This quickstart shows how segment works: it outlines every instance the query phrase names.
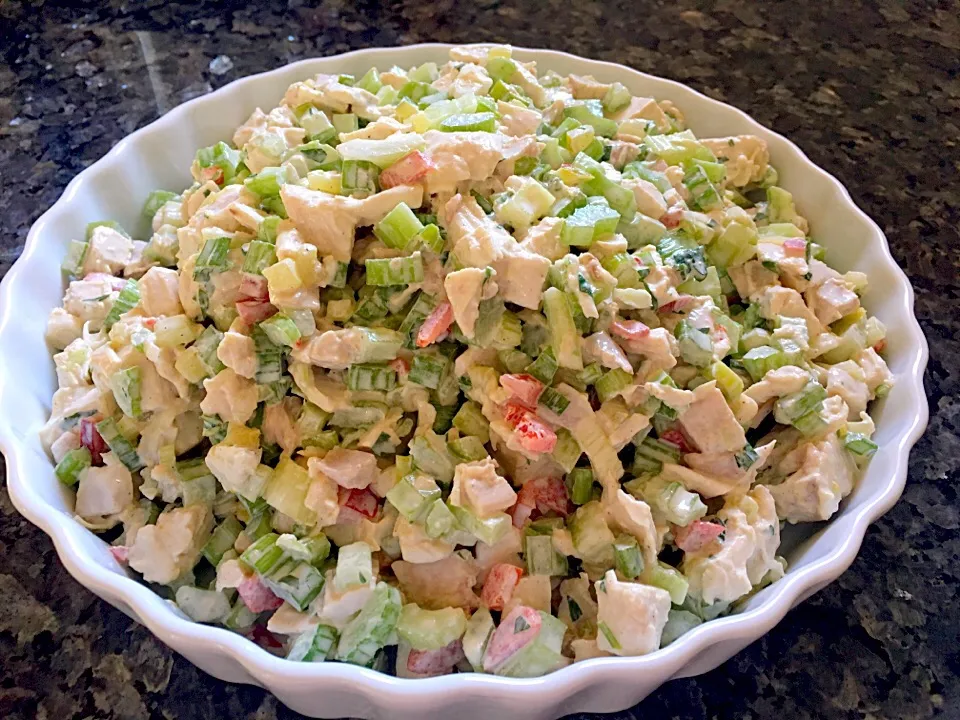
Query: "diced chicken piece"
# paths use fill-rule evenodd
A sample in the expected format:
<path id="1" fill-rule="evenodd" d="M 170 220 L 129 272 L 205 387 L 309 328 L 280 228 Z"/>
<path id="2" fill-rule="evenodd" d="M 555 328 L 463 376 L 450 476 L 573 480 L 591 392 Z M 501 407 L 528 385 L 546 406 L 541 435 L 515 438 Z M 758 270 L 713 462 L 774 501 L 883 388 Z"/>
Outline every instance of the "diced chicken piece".
<path id="1" fill-rule="evenodd" d="M 327 575 L 321 599 L 315 606 L 318 618 L 321 623 L 330 625 L 340 630 L 363 608 L 373 592 L 376 582 L 376 572 L 371 576 L 366 584 L 352 585 L 342 592 L 337 590 L 333 575 L 334 571 L 330 570 Z"/>
<path id="2" fill-rule="evenodd" d="M 658 103 L 653 98 L 637 97 L 631 97 L 629 104 L 615 113 L 610 118 L 619 124 L 628 119 L 641 118 L 653 121 L 659 129 L 666 130 L 670 128 L 670 122 Z"/>
<path id="3" fill-rule="evenodd" d="M 246 122 L 236 130 L 232 139 L 235 147 L 243 147 L 258 133 L 269 127 L 292 128 L 296 125 L 296 116 L 291 108 L 283 106 L 271 110 L 269 114 L 263 112 L 259 107 L 255 109 Z"/>
<path id="4" fill-rule="evenodd" d="M 237 493 L 247 497 L 251 495 L 255 498 L 258 493 L 250 491 L 251 480 L 260 462 L 263 451 L 259 448 L 254 449 L 250 448 L 217 444 L 210 449 L 205 458 L 206 465 L 226 491 Z"/>
<path id="5" fill-rule="evenodd" d="M 769 160 L 769 153 L 766 141 L 759 137 L 750 135 L 739 135 L 730 137 L 701 139 L 701 143 L 709 149 L 720 159 L 725 161 L 726 175 L 726 184 L 739 187 L 762 180 L 767 171 Z"/>
<path id="6" fill-rule="evenodd" d="M 545 217 L 535 225 L 528 229 L 520 241 L 521 247 L 525 250 L 544 257 L 552 261 L 558 260 L 565 256 L 569 249 L 560 242 L 560 235 L 563 225 L 563 219 L 556 217 Z"/>
<path id="7" fill-rule="evenodd" d="M 634 656 L 646 654 L 658 650 L 663 629 L 666 624 L 671 605 L 670 593 L 663 589 L 639 583 L 619 581 L 614 570 L 608 570 L 602 581 L 595 582 L 598 602 L 598 620 L 606 631 L 597 633 L 597 646 L 602 651 L 621 656 Z"/>
<path id="8" fill-rule="evenodd" d="M 535 134 L 541 122 L 541 113 L 537 110 L 508 102 L 498 101 L 497 108 L 500 115 L 500 130 L 506 135 L 517 137 Z"/>
<path id="9" fill-rule="evenodd" d="M 445 71 L 433 84 L 436 89 L 447 92 L 451 97 L 458 98 L 466 94 L 485 95 L 493 85 L 493 81 L 483 66 L 468 62 L 458 67 L 452 64 L 445 65 Z"/>
<path id="10" fill-rule="evenodd" d="M 340 507 L 338 501 L 339 486 L 319 469 L 320 458 L 309 458 L 308 463 L 308 470 L 311 481 L 304 503 L 306 507 L 317 513 L 318 519 L 317 526 L 323 528 L 337 522 Z"/>
<path id="11" fill-rule="evenodd" d="M 412 127 L 408 124 L 400 122 L 392 117 L 384 116 L 355 131 L 339 134 L 341 143 L 359 139 L 370 140 L 383 140 L 397 133 L 408 133 L 412 131 Z"/>
<path id="12" fill-rule="evenodd" d="M 139 529 L 134 543 L 129 550 L 128 562 L 131 568 L 141 573 L 146 581 L 168 585 L 193 567 L 200 558 L 200 551 L 213 528 L 214 520 L 210 511 L 205 505 L 197 503 L 186 507 L 177 508 L 161 513 L 155 525 L 149 525 Z"/>
<path id="13" fill-rule="evenodd" d="M 190 317 L 194 319 L 199 319 L 202 315 L 201 309 L 197 299 L 200 288 L 199 283 L 194 279 L 193 274 L 195 267 L 198 254 L 191 255 L 184 261 L 179 274 L 179 283 L 178 292 L 180 301 L 185 313 Z"/>
<path id="14" fill-rule="evenodd" d="M 463 265 L 479 268 L 493 267 L 496 271 L 499 291 L 504 300 L 528 308 L 535 309 L 539 306 L 542 287 L 550 267 L 550 260 L 526 250 L 502 227 L 487 217 L 473 197 L 456 195 L 444 206 L 445 224 L 457 258 Z"/>
<path id="15" fill-rule="evenodd" d="M 649 271 L 645 280 L 647 288 L 657 301 L 659 307 L 678 300 L 680 296 L 675 287 L 680 284 L 680 277 L 675 269 L 664 265 L 658 261 Z"/>
<path id="16" fill-rule="evenodd" d="M 731 482 L 736 483 L 735 487 L 745 489 L 752 484 L 757 474 L 767 463 L 776 445 L 776 440 L 772 440 L 756 448 L 757 458 L 746 470 L 741 468 L 737 461 L 735 453 L 728 452 L 720 453 L 690 453 L 684 454 L 683 459 L 688 466 L 699 473 L 714 477 L 725 482 Z"/>
<path id="17" fill-rule="evenodd" d="M 551 581 L 549 576 L 543 575 L 523 576 L 517 584 L 509 600 L 505 605 L 503 611 L 504 618 L 517 607 L 524 606 L 547 613 L 551 613 Z"/>
<path id="18" fill-rule="evenodd" d="M 617 170 L 622 170 L 626 164 L 638 158 L 640 154 L 640 148 L 636 143 L 625 140 L 614 140 L 611 144 L 610 162 Z"/>
<path id="19" fill-rule="evenodd" d="M 732 479 L 707 475 L 690 468 L 670 463 L 665 463 L 659 476 L 667 482 L 678 482 L 687 490 L 698 493 L 706 499 L 722 496 L 742 488 L 743 483 L 738 479 Z"/>
<path id="20" fill-rule="evenodd" d="M 131 238 L 108 226 L 101 226 L 94 228 L 89 241 L 89 245 L 82 269 L 82 275 L 87 275 L 91 273 L 105 273 L 111 275 L 119 275 L 130 260 L 133 247 Z"/>
<path id="21" fill-rule="evenodd" d="M 603 657 L 608 657 L 612 654 L 600 649 L 597 639 L 576 638 L 570 642 L 570 647 L 574 654 L 574 662 L 578 662 L 589 659 Z"/>
<path id="22" fill-rule="evenodd" d="M 294 348 L 291 356 L 296 360 L 329 369 L 342 370 L 347 368 L 358 360 L 365 344 L 369 342 L 369 335 L 367 329 L 360 327 L 353 327 L 344 329 L 330 330 L 311 336 L 307 342 Z"/>
<path id="23" fill-rule="evenodd" d="M 883 358 L 872 348 L 866 348 L 853 357 L 864 373 L 864 380 L 871 393 L 875 393 L 878 387 L 882 385 L 892 387 L 896 381 Z"/>
<path id="24" fill-rule="evenodd" d="M 631 191 L 635 197 L 638 211 L 651 218 L 658 219 L 666 213 L 667 205 L 662 194 L 654 184 L 641 178 L 628 178 L 621 181 L 621 185 Z"/>
<path id="25" fill-rule="evenodd" d="M 78 449 L 81 445 L 80 436 L 77 430 L 65 432 L 51 444 L 50 451 L 53 457 L 55 463 L 59 463 L 70 450 Z"/>
<path id="26" fill-rule="evenodd" d="M 449 301 L 452 307 L 455 320 L 460 329 L 467 338 L 473 338 L 475 327 L 479 314 L 479 305 L 482 299 L 484 282 L 487 278 L 487 270 L 478 268 L 470 267 L 448 273 L 444 280 L 444 287 Z"/>
<path id="27" fill-rule="evenodd" d="M 854 463 L 835 433 L 825 439 L 804 445 L 795 452 L 802 458 L 800 467 L 781 483 L 767 487 L 775 501 L 778 516 L 791 523 L 810 522 L 827 520 L 838 510 L 840 501 L 853 490 L 856 468 Z"/>
<path id="28" fill-rule="evenodd" d="M 623 351 L 606 332 L 597 332 L 586 338 L 583 343 L 582 350 L 585 362 L 599 362 L 604 368 L 619 368 L 632 374 L 633 368 Z"/>
<path id="29" fill-rule="evenodd" d="M 779 525 L 772 497 L 765 486 L 758 486 L 743 496 L 731 496 L 718 514 L 725 528 L 719 551 L 709 545 L 696 553 L 690 552 L 685 554 L 683 570 L 690 584 L 689 592 L 706 604 L 733 602 L 747 593 L 770 572 L 779 578 L 784 571 L 775 556 L 780 540 Z"/>
<path id="30" fill-rule="evenodd" d="M 680 415 L 679 421 L 685 432 L 696 445 L 701 452 L 736 452 L 744 447 L 746 440 L 743 430 L 719 389 L 715 388 L 704 393 Z"/>
<path id="31" fill-rule="evenodd" d="M 636 539 L 640 547 L 646 566 L 654 566 L 657 561 L 657 556 L 661 548 L 657 531 L 650 507 L 646 502 L 637 499 L 628 494 L 621 489 L 617 489 L 614 493 L 604 491 L 603 498 L 603 506 L 607 513 L 608 523 Z"/>
<path id="32" fill-rule="evenodd" d="M 452 554 L 437 562 L 424 564 L 417 564 L 402 560 L 394 562 L 391 566 L 406 600 L 418 604 L 421 608 L 435 610 L 449 607 L 476 608 L 479 604 L 479 599 L 473 590 L 477 581 L 477 570 L 474 563 L 457 554 Z"/>
<path id="33" fill-rule="evenodd" d="M 110 452 L 104 455 L 105 466 L 100 467 L 89 467 L 81 473 L 80 481 L 77 492 L 75 510 L 76 514 L 87 520 L 119 514 L 133 502 L 133 483 L 130 471 Z"/>
<path id="34" fill-rule="evenodd" d="M 728 268 L 728 273 L 740 297 L 746 300 L 757 301 L 767 289 L 776 285 L 778 281 L 778 274 L 766 268 L 758 261 L 752 260 L 742 265 Z"/>
<path id="35" fill-rule="evenodd" d="M 259 394 L 256 384 L 249 380 L 240 376 L 230 368 L 225 368 L 213 378 L 204 380 L 203 384 L 206 391 L 206 396 L 201 403 L 201 409 L 205 415 L 218 414 L 224 421 L 245 424 L 253 414 L 259 401 Z"/>
<path id="36" fill-rule="evenodd" d="M 299 398 L 287 396 L 279 403 L 270 404 L 265 407 L 262 429 L 264 439 L 268 442 L 278 444 L 286 454 L 292 454 L 300 444 L 300 435 L 296 422 L 296 418 L 299 414 L 302 404 Z"/>
<path id="37" fill-rule="evenodd" d="M 259 211 L 248 205 L 241 203 L 233 203 L 228 209 L 233 218 L 245 229 L 254 233 L 258 230 L 263 221 L 265 216 Z"/>
<path id="38" fill-rule="evenodd" d="M 768 371 L 760 382 L 755 383 L 743 392 L 757 404 L 761 405 L 771 399 L 782 397 L 791 393 L 798 392 L 812 379 L 810 373 L 796 366 L 785 366 Z"/>
<path id="39" fill-rule="evenodd" d="M 78 317 L 71 314 L 62 308 L 58 307 L 51 310 L 48 317 L 45 338 L 48 344 L 55 350 L 62 350 L 82 335 L 83 321 Z"/>
<path id="40" fill-rule="evenodd" d="M 861 412 L 865 411 L 871 395 L 869 388 L 866 383 L 864 374 L 860 366 L 851 359 L 826 368 L 827 380 L 826 388 L 828 396 L 838 396 L 846 403 L 849 413 L 849 419 L 855 419 L 859 417 Z"/>
<path id="41" fill-rule="evenodd" d="M 307 103 L 316 104 L 335 113 L 344 113 L 351 112 L 364 119 L 375 120 L 382 115 L 377 97 L 373 94 L 358 87 L 344 85 L 339 82 L 337 76 L 320 74 L 314 78 L 303 82 L 295 83 L 289 87 L 284 97 L 284 103 L 290 107 L 295 108 Z"/>
<path id="42" fill-rule="evenodd" d="M 575 99 L 602 99 L 610 89 L 610 84 L 597 81 L 593 76 L 588 75 L 582 76 L 571 74 L 568 78 L 568 84 L 571 92 Z"/>
<path id="43" fill-rule="evenodd" d="M 79 386 L 85 386 L 89 384 L 90 365 L 90 358 L 91 354 L 89 346 L 83 339 L 78 338 L 72 342 L 61 352 L 54 356 L 59 388 Z"/>
<path id="44" fill-rule="evenodd" d="M 506 480 L 497 474 L 495 461 L 489 457 L 483 460 L 456 465 L 450 500 L 451 504 L 461 506 L 475 513 L 478 517 L 485 518 L 506 510 L 517 502 L 517 494 Z"/>
<path id="45" fill-rule="evenodd" d="M 787 287 L 773 286 L 765 289 L 759 300 L 761 315 L 766 319 L 773 320 L 782 315 L 787 317 L 802 318 L 806 323 L 810 337 L 818 335 L 822 329 L 820 321 L 807 306 L 802 296 L 796 291 Z"/>
<path id="46" fill-rule="evenodd" d="M 372 225 L 379 221 L 399 203 L 403 202 L 412 208 L 419 208 L 423 199 L 423 189 L 419 186 L 397 186 L 363 199 L 335 195 L 290 184 L 281 187 L 281 197 L 290 218 L 307 241 L 317 246 L 320 255 L 333 255 L 339 262 L 350 262 L 356 227 Z"/>
<path id="47" fill-rule="evenodd" d="M 221 562 L 217 567 L 217 571 L 215 588 L 218 592 L 227 589 L 234 589 L 240 586 L 250 575 L 246 573 L 237 559 L 228 559 Z"/>
<path id="48" fill-rule="evenodd" d="M 183 312 L 178 293 L 179 279 L 177 271 L 169 268 L 153 267 L 147 271 L 139 281 L 139 287 L 141 295 L 140 303 L 145 315 L 149 317 L 170 316 L 179 314 Z"/>
<path id="49" fill-rule="evenodd" d="M 254 378 L 257 368 L 257 362 L 254 342 L 252 338 L 232 330 L 227 330 L 217 349 L 217 357 L 227 367 L 231 369 L 239 376 L 250 379 Z"/>
<path id="50" fill-rule="evenodd" d="M 105 274 L 94 274 L 83 279 L 72 281 L 68 287 L 63 302 L 64 309 L 82 322 L 90 322 L 92 331 L 98 330 L 106 316 L 109 312 L 118 294 L 114 287 L 115 279 Z"/>
<path id="51" fill-rule="evenodd" d="M 321 459 L 316 462 L 316 468 L 325 475 L 342 487 L 350 489 L 360 489 L 365 488 L 376 479 L 379 472 L 377 465 L 376 457 L 370 452 L 340 448 L 334 448 Z M 315 459 L 311 459 L 311 464 Z"/>
<path id="52" fill-rule="evenodd" d="M 217 228 L 230 234 L 242 228 L 232 212 L 232 208 L 237 205 L 245 205 L 249 206 L 258 204 L 257 196 L 241 184 L 233 184 L 209 194 L 191 217 L 189 221 L 190 228 L 197 230 L 208 228 Z"/>
<path id="53" fill-rule="evenodd" d="M 829 279 L 821 284 L 807 291 L 806 296 L 810 308 L 822 324 L 827 325 L 856 310 L 859 306 L 859 297 L 845 285 L 841 279 Z"/>
<path id="54" fill-rule="evenodd" d="M 124 277 L 131 278 L 139 278 L 150 268 L 154 266 L 155 262 L 146 258 L 144 252 L 147 246 L 147 241 L 131 240 L 131 251 L 129 259 L 123 270 Z"/>
<path id="55" fill-rule="evenodd" d="M 424 134 L 428 154 L 434 166 L 425 177 L 426 189 L 429 194 L 457 192 L 461 184 L 469 182 L 476 183 L 487 180 L 493 176 L 498 164 L 503 160 L 512 160 L 524 155 L 537 155 L 540 145 L 533 136 L 525 136 L 516 138 L 498 133 L 478 132 L 446 132 L 431 130 Z"/>
<path id="56" fill-rule="evenodd" d="M 399 541 L 402 557 L 404 561 L 415 564 L 428 564 L 440 561 L 452 554 L 455 545 L 441 538 L 431 539 L 426 533 L 422 526 L 411 523 L 403 515 L 397 519 L 394 529 L 394 535 Z"/>
<path id="57" fill-rule="evenodd" d="M 311 612 L 301 612 L 288 603 L 284 603 L 281 607 L 276 610 L 267 622 L 267 630 L 273 633 L 292 636 L 301 634 L 309 631 L 319 623 L 319 619 Z"/>

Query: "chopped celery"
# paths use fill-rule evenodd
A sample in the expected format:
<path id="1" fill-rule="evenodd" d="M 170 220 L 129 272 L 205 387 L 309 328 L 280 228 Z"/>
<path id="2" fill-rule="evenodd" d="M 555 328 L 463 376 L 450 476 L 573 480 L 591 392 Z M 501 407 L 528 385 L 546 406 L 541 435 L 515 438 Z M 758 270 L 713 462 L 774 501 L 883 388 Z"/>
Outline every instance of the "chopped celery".
<path id="1" fill-rule="evenodd" d="M 564 245 L 582 247 L 589 247 L 595 240 L 615 232 L 620 221 L 620 215 L 613 209 L 607 205 L 598 203 L 590 203 L 574 211 L 565 219 L 561 235 L 561 241 Z"/>
<path id="2" fill-rule="evenodd" d="M 614 559 L 617 573 L 626 579 L 631 580 L 640 575 L 644 568 L 643 556 L 635 538 L 621 534 L 614 543 Z"/>
<path id="3" fill-rule="evenodd" d="M 388 247 L 405 250 L 419 233 L 424 230 L 424 225 L 416 216 L 406 203 L 399 203 L 374 226 L 374 234 Z"/>
<path id="4" fill-rule="evenodd" d="M 381 286 L 392 286 L 407 285 L 424 281 L 424 268 L 421 254 L 418 250 L 408 257 L 373 259 L 367 260 L 365 264 L 366 270 L 366 281 L 368 285 Z"/>
<path id="5" fill-rule="evenodd" d="M 341 174 L 341 183 L 342 191 L 346 194 L 368 193 L 372 194 L 378 192 L 379 178 L 379 169 L 377 165 L 365 160 L 348 160 L 344 159 Z"/>
<path id="6" fill-rule="evenodd" d="M 397 634 L 415 650 L 438 650 L 461 638 L 467 629 L 467 618 L 465 612 L 459 608 L 449 607 L 438 610 L 425 610 L 414 603 L 403 605 L 396 628 Z"/>
<path id="7" fill-rule="evenodd" d="M 357 363 L 350 366 L 347 376 L 347 385 L 350 390 L 361 391 L 390 391 L 396 386 L 397 375 L 396 370 L 384 364 L 372 363 Z"/>
<path id="8" fill-rule="evenodd" d="M 603 403 L 616 396 L 619 392 L 627 387 L 633 382 L 633 375 L 620 368 L 615 368 L 608 371 L 596 381 L 595 386 L 598 396 Z"/>
<path id="9" fill-rule="evenodd" d="M 60 482 L 68 486 L 74 486 L 79 482 L 80 474 L 91 465 L 91 452 L 85 447 L 80 447 L 67 452 L 56 466 L 55 473 Z"/>
<path id="10" fill-rule="evenodd" d="M 594 477 L 592 470 L 585 468 L 575 468 L 568 473 L 567 478 L 570 497 L 572 502 L 576 505 L 583 505 L 590 501 L 593 497 Z"/>
<path id="11" fill-rule="evenodd" d="M 549 576 L 566 575 L 568 571 L 568 566 L 566 557 L 557 552 L 554 547 L 552 537 L 548 535 L 528 535 L 525 540 L 524 554 L 529 575 L 545 575 Z"/>
<path id="12" fill-rule="evenodd" d="M 473 131 L 494 132 L 496 128 L 496 117 L 494 113 L 490 112 L 480 112 L 476 113 L 465 113 L 456 115 L 446 118 L 440 122 L 439 129 L 448 132 L 460 132 Z"/>

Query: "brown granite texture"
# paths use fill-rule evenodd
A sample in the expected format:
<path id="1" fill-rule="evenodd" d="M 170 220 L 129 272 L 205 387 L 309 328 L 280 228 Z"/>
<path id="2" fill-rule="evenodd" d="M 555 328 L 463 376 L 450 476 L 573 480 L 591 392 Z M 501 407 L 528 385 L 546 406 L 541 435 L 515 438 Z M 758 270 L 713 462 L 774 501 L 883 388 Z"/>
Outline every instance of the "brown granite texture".
<path id="1" fill-rule="evenodd" d="M 857 562 L 840 580 L 794 611 L 773 631 L 720 668 L 702 677 L 670 683 L 618 718 L 869 718 L 892 720 L 960 717 L 958 589 L 960 425 L 960 234 L 960 5 L 956 2 L 838 2 L 756 4 L 745 0 L 656 2 L 433 0 L 290 2 L 40 2 L 0 1 L 0 275 L 16 259 L 32 221 L 54 201 L 69 180 L 123 137 L 177 104 L 241 77 L 295 60 L 373 45 L 487 40 L 553 48 L 621 63 L 679 81 L 738 107 L 795 141 L 817 164 L 839 177 L 858 204 L 880 224 L 917 290 L 917 313 L 932 348 L 926 383 L 931 410 L 930 429 L 911 455 L 909 484 L 901 502 L 869 531 Z M 216 717 L 259 720 L 295 717 L 261 689 L 223 684 L 203 674 L 68 577 L 45 535 L 18 516 L 0 484 L 0 718 L 180 720 Z"/>

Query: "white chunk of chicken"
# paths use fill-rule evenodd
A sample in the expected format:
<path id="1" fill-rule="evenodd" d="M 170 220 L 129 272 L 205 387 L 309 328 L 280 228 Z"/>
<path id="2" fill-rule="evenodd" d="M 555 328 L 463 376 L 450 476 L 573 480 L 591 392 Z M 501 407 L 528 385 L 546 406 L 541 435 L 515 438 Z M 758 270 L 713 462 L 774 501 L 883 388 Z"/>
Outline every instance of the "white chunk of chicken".
<path id="1" fill-rule="evenodd" d="M 727 185 L 741 187 L 753 182 L 759 182 L 766 174 L 769 163 L 769 153 L 766 141 L 759 137 L 751 135 L 740 135 L 728 137 L 701 139 L 701 143 L 709 149 L 719 158 L 725 161 Z"/>
<path id="2" fill-rule="evenodd" d="M 598 623 L 603 623 L 602 629 L 597 635 L 597 646 L 602 651 L 621 656 L 636 656 L 646 654 L 658 650 L 663 629 L 666 624 L 671 604 L 670 594 L 663 589 L 639 583 L 619 581 L 614 570 L 609 570 L 601 581 L 595 582 L 598 605 Z"/>
<path id="3" fill-rule="evenodd" d="M 441 538 L 431 539 L 421 525 L 413 524 L 403 516 L 399 516 L 393 529 L 393 534 L 399 541 L 402 557 L 404 561 L 416 564 L 423 564 L 436 562 L 444 559 L 453 552 L 454 544 Z"/>
<path id="4" fill-rule="evenodd" d="M 119 514 L 133 502 L 134 491 L 131 473 L 111 452 L 103 456 L 105 465 L 101 467 L 89 467 L 81 473 L 76 499 L 75 511 L 78 516 L 87 520 Z"/>
<path id="5" fill-rule="evenodd" d="M 298 185 L 286 184 L 281 187 L 281 197 L 290 218 L 307 241 L 316 246 L 320 255 L 332 255 L 340 262 L 350 262 L 355 231 L 358 226 L 372 225 L 379 221 L 399 203 L 403 202 L 412 208 L 419 208 L 423 199 L 423 189 L 419 186 L 396 186 L 363 199 L 334 195 L 317 190 L 311 190 Z"/>
<path id="6" fill-rule="evenodd" d="M 535 309 L 539 306 L 541 291 L 551 263 L 548 259 L 526 250 L 503 228 L 486 215 L 472 196 L 455 195 L 444 207 L 444 222 L 454 249 L 454 253 L 461 264 L 477 268 L 493 267 L 497 273 L 497 285 L 504 300 L 528 308 Z"/>
<path id="7" fill-rule="evenodd" d="M 843 283 L 842 279 L 829 279 L 821 284 L 809 289 L 806 293 L 806 298 L 810 308 L 823 325 L 827 325 L 856 310 L 859 306 L 859 297 Z"/>
<path id="8" fill-rule="evenodd" d="M 232 369 L 237 375 L 249 379 L 253 379 L 257 369 L 257 363 L 254 340 L 248 336 L 228 329 L 217 348 L 217 357 L 226 367 Z"/>
<path id="9" fill-rule="evenodd" d="M 774 555 L 780 543 L 779 524 L 772 497 L 765 486 L 757 486 L 744 496 L 731 496 L 717 515 L 725 527 L 720 550 L 711 547 L 695 552 L 686 552 L 683 563 L 683 571 L 689 582 L 689 592 L 707 604 L 733 602 L 747 593 L 770 572 L 779 577 L 784 570 Z"/>
<path id="10" fill-rule="evenodd" d="M 101 226 L 94 228 L 89 241 L 89 246 L 84 261 L 81 275 L 86 275 L 92 273 L 104 273 L 112 275 L 118 275 L 130 261 L 133 248 L 132 240 L 120 232 L 108 226 Z"/>
<path id="11" fill-rule="evenodd" d="M 201 402 L 200 407 L 204 414 L 210 415 L 217 414 L 223 421 L 244 424 L 253 414 L 259 401 L 259 393 L 255 383 L 239 375 L 230 368 L 225 368 L 213 378 L 203 380 L 206 396 Z"/>
<path id="12" fill-rule="evenodd" d="M 458 326 L 467 338 L 473 338 L 476 322 L 479 316 L 479 305 L 482 299 L 484 283 L 489 272 L 485 269 L 471 267 L 451 272 L 444 278 L 444 288 L 453 310 L 455 320 Z"/>
<path id="13" fill-rule="evenodd" d="M 205 458 L 206 465 L 221 484 L 225 490 L 243 495 L 245 497 L 255 496 L 259 493 L 251 492 L 251 483 L 252 477 L 257 469 L 262 456 L 262 449 L 217 444 L 210 449 Z"/>
<path id="14" fill-rule="evenodd" d="M 139 281 L 140 296 L 140 305 L 145 315 L 149 317 L 170 316 L 181 314 L 183 310 L 179 298 L 179 277 L 177 271 L 173 269 L 158 267 L 153 267 L 148 270 Z"/>
<path id="15" fill-rule="evenodd" d="M 715 387 L 699 394 L 698 399 L 687 408 L 679 417 L 679 421 L 686 433 L 702 453 L 740 451 L 746 443 L 744 431 L 723 396 L 722 392 Z"/>
<path id="16" fill-rule="evenodd" d="M 146 581 L 162 584 L 169 584 L 195 565 L 200 556 L 200 551 L 213 528 L 214 520 L 211 511 L 203 504 L 195 504 L 162 512 L 155 525 L 147 525 L 139 530 L 134 543 L 129 550 L 128 562 L 131 568 L 141 573 Z"/>
<path id="17" fill-rule="evenodd" d="M 856 467 L 837 435 L 833 433 L 822 440 L 805 444 L 786 457 L 779 467 L 781 471 L 793 472 L 782 483 L 767 487 L 775 501 L 778 517 L 792 523 L 809 522 L 827 520 L 838 510 L 840 501 L 852 491 L 855 480 Z"/>
<path id="18" fill-rule="evenodd" d="M 517 501 L 517 495 L 506 479 L 496 473 L 496 462 L 489 457 L 484 460 L 458 464 L 455 469 L 454 479 L 450 497 L 451 504 L 464 507 L 483 519 L 512 507 Z"/>
<path id="19" fill-rule="evenodd" d="M 377 478 L 379 472 L 376 457 L 370 452 L 340 448 L 334 448 L 321 459 L 316 462 L 316 468 L 325 475 L 342 487 L 350 489 L 360 489 L 365 488 Z M 315 459 L 311 459 L 311 466 Z"/>

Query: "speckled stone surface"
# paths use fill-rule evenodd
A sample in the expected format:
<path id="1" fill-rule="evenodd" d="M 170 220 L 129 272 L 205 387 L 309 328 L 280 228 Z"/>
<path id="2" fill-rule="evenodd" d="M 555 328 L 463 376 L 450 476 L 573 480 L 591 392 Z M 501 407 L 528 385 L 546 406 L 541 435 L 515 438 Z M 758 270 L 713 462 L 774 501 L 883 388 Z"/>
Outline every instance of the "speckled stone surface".
<path id="1" fill-rule="evenodd" d="M 552 48 L 622 63 L 683 82 L 715 98 L 734 104 L 797 143 L 816 163 L 837 176 L 881 227 L 917 289 L 917 313 L 932 348 L 926 383 L 931 410 L 930 428 L 911 455 L 909 484 L 901 502 L 869 531 L 856 564 L 837 582 L 794 611 L 772 632 L 711 674 L 668 684 L 620 718 L 960 718 L 960 609 L 960 510 L 955 483 L 960 479 L 960 146 L 960 4 L 955 2 L 795 3 L 766 7 L 747 2 L 527 2 L 415 0 L 262 3 L 200 2 L 59 3 L 6 0 L 0 12 L 0 274 L 16 259 L 32 221 L 55 200 L 70 179 L 127 134 L 174 106 L 237 78 L 309 56 L 326 55 L 371 45 L 488 40 Z M 256 720 L 296 717 L 262 690 L 217 682 L 172 653 L 145 630 L 77 585 L 62 568 L 47 538 L 18 515 L 0 485 L 0 718 L 182 720 L 217 717 Z"/>

